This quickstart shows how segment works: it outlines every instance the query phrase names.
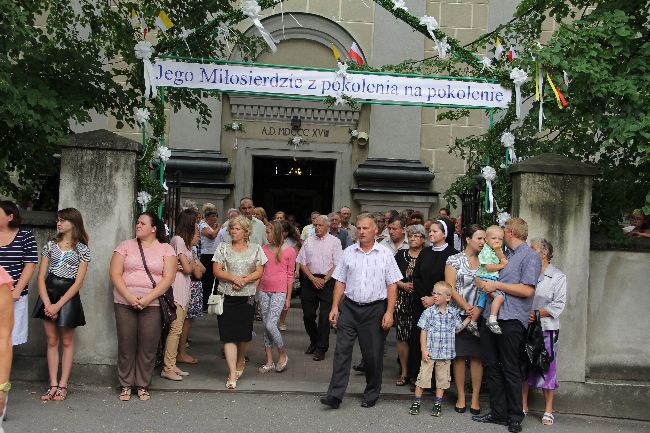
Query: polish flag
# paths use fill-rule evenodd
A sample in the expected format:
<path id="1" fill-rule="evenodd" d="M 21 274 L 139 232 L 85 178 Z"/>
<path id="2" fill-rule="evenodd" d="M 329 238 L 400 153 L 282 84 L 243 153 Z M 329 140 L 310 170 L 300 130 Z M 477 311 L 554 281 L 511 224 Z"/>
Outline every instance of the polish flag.
<path id="1" fill-rule="evenodd" d="M 353 42 L 351 47 L 349 51 L 348 52 L 349 57 L 356 61 L 358 65 L 363 65 L 364 61 L 362 53 L 356 42 Z"/>
<path id="2" fill-rule="evenodd" d="M 513 48 L 512 44 L 509 48 L 507 55 L 507 59 L 510 63 L 511 62 L 518 57 L 517 56 L 514 46 Z"/>

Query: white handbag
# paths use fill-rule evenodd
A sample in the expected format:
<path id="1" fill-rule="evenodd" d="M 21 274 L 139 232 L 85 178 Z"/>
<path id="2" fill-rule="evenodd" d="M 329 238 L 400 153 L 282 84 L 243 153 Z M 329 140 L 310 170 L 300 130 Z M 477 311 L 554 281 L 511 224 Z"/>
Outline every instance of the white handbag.
<path id="1" fill-rule="evenodd" d="M 207 313 L 211 315 L 221 315 L 223 312 L 224 295 L 218 292 L 215 295 L 214 290 L 216 283 L 216 279 L 213 285 L 212 294 L 209 296 L 207 304 L 208 304 L 208 308 Z"/>

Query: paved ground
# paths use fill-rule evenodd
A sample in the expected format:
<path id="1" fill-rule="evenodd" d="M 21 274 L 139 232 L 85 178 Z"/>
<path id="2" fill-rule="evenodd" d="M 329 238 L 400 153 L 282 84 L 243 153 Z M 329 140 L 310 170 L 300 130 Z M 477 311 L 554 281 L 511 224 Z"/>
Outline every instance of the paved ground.
<path id="1" fill-rule="evenodd" d="M 359 408 L 360 398 L 348 397 L 338 411 L 322 408 L 315 395 L 273 393 L 226 392 L 157 392 L 152 394 L 152 400 L 146 403 L 135 400 L 128 402 L 119 402 L 113 388 L 95 388 L 75 389 L 67 401 L 42 403 L 38 399 L 43 387 L 32 384 L 18 384 L 11 394 L 9 419 L 3 424 L 7 433 L 22 433 L 153 432 L 157 433 L 178 432 L 247 432 L 254 433 L 369 432 L 441 432 L 450 433 L 471 432 L 480 433 L 507 432 L 506 427 L 477 424 L 471 421 L 469 414 L 455 414 L 450 402 L 445 402 L 442 418 L 433 418 L 425 411 L 417 417 L 408 414 L 409 401 L 383 399 L 372 409 Z M 530 415 L 524 422 L 524 432 L 609 433 L 613 432 L 630 433 L 650 432 L 650 424 L 641 422 L 572 416 L 559 416 L 553 429 L 541 425 L 538 415 Z M 430 403 L 427 399 L 425 407 L 427 411 Z"/>
<path id="2" fill-rule="evenodd" d="M 308 343 L 303 328 L 299 302 L 295 301 L 287 321 L 288 331 L 284 332 L 290 360 L 287 372 L 260 374 L 256 370 L 264 361 L 260 322 L 255 323 L 256 333 L 247 368 L 235 391 L 225 391 L 226 368 L 221 352 L 215 317 L 209 316 L 198 320 L 192 334 L 191 353 L 202 359 L 199 365 L 183 366 L 192 374 L 182 382 L 166 381 L 155 375 L 152 385 L 152 400 L 146 403 L 133 400 L 125 403 L 117 400 L 117 388 L 80 385 L 74 383 L 74 371 L 69 399 L 64 402 L 40 403 L 39 398 L 46 385 L 40 382 L 17 382 L 10 395 L 8 419 L 3 425 L 7 433 L 54 432 L 209 432 L 222 431 L 302 433 L 307 432 L 383 432 L 428 431 L 444 429 L 445 433 L 466 432 L 506 432 L 505 427 L 480 425 L 472 422 L 468 413 L 461 415 L 453 412 L 454 396 L 450 393 L 444 402 L 443 417 L 436 419 L 428 415 L 431 397 L 425 394 L 425 411 L 418 417 L 407 414 L 411 396 L 408 387 L 396 387 L 393 383 L 399 372 L 395 360 L 395 335 L 393 330 L 388 339 L 382 398 L 375 408 L 365 409 L 359 407 L 365 380 L 362 374 L 352 373 L 347 396 L 340 410 L 334 411 L 323 408 L 318 401 L 319 395 L 325 392 L 331 375 L 331 360 L 335 344 L 335 334 L 331 334 L 331 345 L 325 361 L 316 362 L 303 353 Z M 610 419 L 560 415 L 553 431 L 579 433 L 650 432 L 650 423 Z M 542 426 L 538 414 L 533 414 L 523 423 L 526 432 L 548 432 L 552 430 Z M 355 363 L 359 358 L 358 352 L 354 357 Z"/>

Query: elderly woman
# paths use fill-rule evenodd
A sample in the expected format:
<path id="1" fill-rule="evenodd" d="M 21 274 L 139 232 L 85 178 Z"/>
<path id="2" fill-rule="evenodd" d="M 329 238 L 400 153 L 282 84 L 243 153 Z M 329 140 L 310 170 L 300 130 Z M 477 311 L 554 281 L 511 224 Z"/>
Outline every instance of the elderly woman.
<path id="1" fill-rule="evenodd" d="M 240 215 L 230 220 L 228 229 L 232 241 L 222 243 L 218 246 L 213 258 L 213 270 L 215 278 L 219 280 L 218 291 L 224 295 L 223 313 L 218 317 L 218 322 L 220 338 L 224 345 L 224 349 L 228 371 L 226 388 L 231 390 L 236 388 L 237 381 L 244 372 L 245 357 L 252 340 L 254 309 L 254 300 L 256 292 L 256 281 L 262 277 L 264 264 L 268 261 L 260 245 L 248 242 L 252 229 L 250 219 Z"/>
<path id="2" fill-rule="evenodd" d="M 123 241 L 115 249 L 111 260 L 109 272 L 114 288 L 113 293 L 118 345 L 118 376 L 121 387 L 119 400 L 126 401 L 131 399 L 132 387 L 136 387 L 139 400 L 146 401 L 150 399 L 148 388 L 153 371 L 162 327 L 161 313 L 158 298 L 167 291 L 176 277 L 177 259 L 175 251 L 166 241 L 166 234 L 164 224 L 154 213 L 145 212 L 139 215 L 136 224 L 136 238 Z"/>
<path id="3" fill-rule="evenodd" d="M 28 284 L 38 262 L 37 243 L 31 231 L 20 227 L 22 220 L 19 210 L 15 203 L 2 200 L 0 204 L 0 264 L 10 275 L 14 283 L 14 289 L 12 293 L 14 300 L 14 325 L 12 331 L 12 340 L 14 346 L 26 343 L 28 335 Z"/>
<path id="4" fill-rule="evenodd" d="M 535 239 L 531 241 L 531 247 L 541 256 L 542 267 L 533 302 L 533 310 L 530 315 L 530 322 L 535 318 L 534 311 L 539 311 L 543 330 L 546 349 L 552 358 L 550 368 L 543 376 L 533 372 L 529 375 L 527 383 L 523 382 L 523 409 L 526 414 L 528 410 L 528 391 L 530 386 L 538 388 L 542 388 L 545 400 L 545 407 L 542 422 L 545 426 L 554 424 L 553 405 L 553 392 L 558 387 L 557 374 L 557 356 L 559 329 L 559 317 L 566 305 L 566 275 L 550 263 L 553 253 L 553 246 L 547 239 Z"/>
<path id="5" fill-rule="evenodd" d="M 414 289 L 412 276 L 416 261 L 423 247 L 426 237 L 426 231 L 422 225 L 419 224 L 408 227 L 406 231 L 409 246 L 408 250 L 404 249 L 398 250 L 395 255 L 395 259 L 404 279 L 397 282 L 398 293 L 395 311 L 395 319 L 397 335 L 397 349 L 401 371 L 400 376 L 396 382 L 396 386 L 402 386 L 406 385 L 408 378 L 408 368 L 409 346 L 410 337 L 413 324 L 413 293 Z"/>
<path id="6" fill-rule="evenodd" d="M 464 228 L 462 234 L 465 239 L 466 246 L 463 252 L 450 256 L 446 263 L 445 274 L 445 281 L 456 289 L 452 293 L 453 303 L 466 313 L 460 318 L 464 319 L 469 316 L 478 297 L 478 290 L 475 284 L 475 277 L 479 267 L 479 253 L 485 244 L 486 232 L 477 225 L 471 225 Z M 473 415 L 478 415 L 480 411 L 479 397 L 483 372 L 479 338 L 473 335 L 465 329 L 456 335 L 456 357 L 453 362 L 454 375 L 457 394 L 457 401 L 455 405 L 455 411 L 463 414 L 466 410 L 465 382 L 466 366 L 467 360 L 469 360 L 472 388 L 470 411 Z"/>

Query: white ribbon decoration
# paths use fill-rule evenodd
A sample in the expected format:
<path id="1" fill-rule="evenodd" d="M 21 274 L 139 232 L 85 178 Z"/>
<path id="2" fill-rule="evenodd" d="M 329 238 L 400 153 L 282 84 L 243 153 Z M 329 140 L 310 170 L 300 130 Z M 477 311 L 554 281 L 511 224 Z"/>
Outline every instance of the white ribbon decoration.
<path id="1" fill-rule="evenodd" d="M 481 173 L 486 181 L 487 190 L 488 194 L 489 202 L 489 208 L 488 213 L 493 213 L 494 209 L 494 205 L 493 188 L 492 182 L 496 179 L 496 170 L 492 167 L 486 166 L 482 168 Z"/>
<path id="2" fill-rule="evenodd" d="M 157 149 L 157 157 L 162 161 L 160 162 L 165 163 L 170 159 L 171 155 L 171 151 L 168 147 L 160 145 Z"/>
<path id="3" fill-rule="evenodd" d="M 521 119 L 521 87 L 528 79 L 528 75 L 524 70 L 517 68 L 513 68 L 510 74 L 510 78 L 512 79 L 515 86 L 516 100 L 516 115 L 518 119 Z"/>
<path id="4" fill-rule="evenodd" d="M 238 132 L 241 128 L 241 126 L 240 124 L 236 122 L 232 122 L 231 127 L 232 129 L 235 133 L 235 139 L 233 147 L 233 150 L 238 150 Z"/>
<path id="5" fill-rule="evenodd" d="M 347 70 L 349 66 L 346 63 L 338 62 L 337 61 L 338 69 L 336 73 L 337 77 L 344 77 L 348 75 Z"/>
<path id="6" fill-rule="evenodd" d="M 436 42 L 436 48 L 438 52 L 438 54 L 441 59 L 445 59 L 447 56 L 448 51 L 450 47 L 450 46 L 447 42 L 447 37 L 444 37 L 443 39 Z"/>
<path id="7" fill-rule="evenodd" d="M 568 74 L 564 69 L 563 71 L 563 79 L 566 86 L 568 88 L 571 81 L 569 78 Z"/>
<path id="8" fill-rule="evenodd" d="M 225 22 L 220 23 L 217 32 L 217 36 L 219 37 L 223 37 L 225 43 L 227 47 L 229 52 L 231 52 L 232 51 L 230 47 L 228 39 L 230 36 L 229 21 L 225 21 Z"/>
<path id="9" fill-rule="evenodd" d="M 334 95 L 335 99 L 334 105 L 343 105 L 345 102 L 345 100 L 342 93 L 339 92 Z M 299 138 L 298 136 L 297 138 Z"/>
<path id="10" fill-rule="evenodd" d="M 144 127 L 147 123 L 150 117 L 150 115 L 149 111 L 145 108 L 137 108 L 134 113 L 134 117 L 137 123 Z"/>
<path id="11" fill-rule="evenodd" d="M 542 68 L 539 63 L 537 66 L 537 79 L 539 90 L 539 101 L 538 124 L 538 131 L 541 132 L 542 130 L 544 116 L 543 101 L 544 76 Z"/>
<path id="12" fill-rule="evenodd" d="M 492 64 L 492 59 L 488 58 L 489 57 L 484 57 L 481 61 L 482 67 L 481 72 L 485 69 L 491 70 L 494 68 Z"/>
<path id="13" fill-rule="evenodd" d="M 517 159 L 514 148 L 515 138 L 513 134 L 509 132 L 504 132 L 501 137 L 501 142 L 503 146 L 507 149 L 510 163 L 514 163 L 517 162 Z"/>
<path id="14" fill-rule="evenodd" d="M 185 28 L 181 28 L 181 32 L 180 37 L 184 42 L 191 56 L 191 50 L 187 41 L 187 39 L 190 35 L 194 33 L 195 31 L 194 29 L 186 30 Z"/>
<path id="15" fill-rule="evenodd" d="M 252 19 L 253 23 L 258 30 L 260 34 L 274 54 L 277 50 L 276 43 L 279 43 L 279 41 L 273 38 L 265 29 L 260 20 L 259 14 L 261 13 L 261 8 L 256 0 L 248 0 L 244 2 L 241 8 L 242 13 Z"/>
<path id="16" fill-rule="evenodd" d="M 144 69 L 145 91 L 144 95 L 149 99 L 157 97 L 157 89 L 153 84 L 155 81 L 155 75 L 153 66 L 150 60 L 154 51 L 152 44 L 148 41 L 139 41 L 134 48 L 136 58 L 143 60 Z"/>
<path id="17" fill-rule="evenodd" d="M 393 9 L 394 10 L 402 9 L 403 10 L 407 13 L 408 9 L 404 0 L 394 0 Z"/>
<path id="18" fill-rule="evenodd" d="M 420 18 L 419 23 L 421 25 L 422 25 L 426 26 L 427 30 L 429 33 L 432 39 L 437 46 L 438 42 L 434 32 L 439 26 L 436 20 L 433 16 L 429 16 L 425 15 Z"/>
<path id="19" fill-rule="evenodd" d="M 151 201 L 152 197 L 150 194 L 145 191 L 139 191 L 137 195 L 137 202 L 144 208 L 145 208 L 147 204 Z"/>

